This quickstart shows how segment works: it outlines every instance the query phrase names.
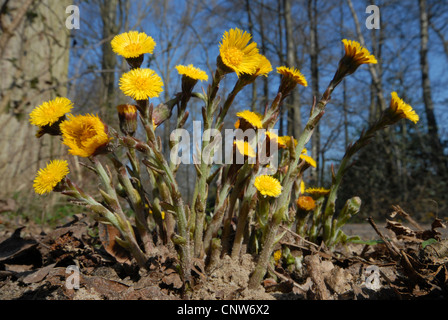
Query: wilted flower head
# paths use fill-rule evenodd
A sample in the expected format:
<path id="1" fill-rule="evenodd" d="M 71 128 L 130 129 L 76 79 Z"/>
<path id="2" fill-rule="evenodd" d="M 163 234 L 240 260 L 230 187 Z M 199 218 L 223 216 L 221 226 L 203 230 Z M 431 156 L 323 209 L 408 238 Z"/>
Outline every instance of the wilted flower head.
<path id="1" fill-rule="evenodd" d="M 149 98 L 153 98 L 158 97 L 163 90 L 163 81 L 154 71 L 150 69 L 143 69 L 137 68 L 123 74 L 119 81 L 119 85 L 124 94 L 131 97 L 136 100 L 145 100 Z"/>
<path id="2" fill-rule="evenodd" d="M 306 211 L 310 211 L 314 209 L 316 205 L 314 200 L 312 197 L 308 196 L 299 196 L 299 197 L 296 202 L 296 203 L 299 209 Z"/>
<path id="3" fill-rule="evenodd" d="M 137 128 L 138 109 L 135 105 L 127 104 L 117 105 L 117 110 L 119 119 L 119 123 L 121 131 L 125 134 L 128 134 L 132 136 L 135 132 Z"/>
<path id="4" fill-rule="evenodd" d="M 405 118 L 415 123 L 419 122 L 419 117 L 410 105 L 406 103 L 399 97 L 398 96 L 396 92 L 392 92 L 391 95 L 392 96 L 390 104 L 390 110 L 392 111 L 393 115 L 398 116 L 401 120 L 401 118 Z"/>
<path id="5" fill-rule="evenodd" d="M 60 126 L 62 134 L 63 143 L 69 147 L 69 152 L 70 154 L 82 157 L 87 157 L 98 154 L 105 150 L 108 144 L 112 138 L 108 136 L 105 125 L 98 116 L 88 114 L 86 115 L 79 115 L 77 116 L 69 115 L 67 120 L 63 121 Z"/>
<path id="6" fill-rule="evenodd" d="M 257 190 L 264 196 L 274 197 L 278 197 L 280 195 L 282 191 L 282 187 L 279 181 L 275 178 L 271 176 L 267 175 L 261 175 L 257 177 L 256 176 L 254 184 Z"/>
<path id="7" fill-rule="evenodd" d="M 39 170 L 34 180 L 33 187 L 36 193 L 40 194 L 44 194 L 53 191 L 56 186 L 62 181 L 69 172 L 68 165 L 67 161 L 63 160 L 54 160 L 47 164 L 45 168 Z"/>
<path id="8" fill-rule="evenodd" d="M 30 114 L 30 118 L 29 120 L 31 124 L 39 127 L 39 130 L 36 135 L 37 137 L 41 137 L 43 134 L 48 133 L 52 135 L 60 135 L 59 124 L 65 118 L 65 114 L 69 113 L 73 107 L 73 103 L 68 99 L 64 97 L 58 97 L 54 99 L 43 103 L 39 106 L 34 109 Z"/>
<path id="9" fill-rule="evenodd" d="M 260 61 L 257 45 L 255 42 L 249 43 L 252 35 L 237 28 L 227 31 L 225 31 L 219 48 L 220 52 L 218 59 L 218 66 L 224 73 L 235 72 L 239 76 L 244 73 L 253 74 L 259 65 Z"/>

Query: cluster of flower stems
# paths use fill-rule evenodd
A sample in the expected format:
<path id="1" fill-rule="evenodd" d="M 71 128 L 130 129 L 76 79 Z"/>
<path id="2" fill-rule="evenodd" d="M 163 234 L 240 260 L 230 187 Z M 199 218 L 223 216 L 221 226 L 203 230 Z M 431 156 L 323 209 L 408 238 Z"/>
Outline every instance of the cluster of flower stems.
<path id="1" fill-rule="evenodd" d="M 304 190 L 301 186 L 304 174 L 311 165 L 301 155 L 324 113 L 333 91 L 342 80 L 364 63 L 377 63 L 366 50 L 352 42 L 344 42 L 346 54 L 340 61 L 334 76 L 322 96 L 312 104 L 309 117 L 300 137 L 289 137 L 292 142 L 279 151 L 279 170 L 271 176 L 275 182 L 265 182 L 264 186 L 256 183 L 263 169 L 258 161 L 254 164 L 224 164 L 218 167 L 204 161 L 195 162 L 196 176 L 193 198 L 186 202 L 182 195 L 176 177 L 179 166 L 164 156 L 163 147 L 173 148 L 174 144 L 164 147 L 154 130 L 164 121 L 168 121 L 177 109 L 176 129 L 184 127 L 189 114 L 188 103 L 192 98 L 201 100 L 203 104 L 202 112 L 203 130 L 214 129 L 222 132 L 225 118 L 238 93 L 255 79 L 240 74 L 232 91 L 222 100 L 219 96 L 220 83 L 233 70 L 221 52 L 211 82 L 203 93 L 192 92 L 197 80 L 184 74 L 182 81 L 182 90 L 169 101 L 155 106 L 146 99 L 135 99 L 138 120 L 143 128 L 143 138 L 139 138 L 130 128 L 135 120 L 131 111 L 119 110 L 121 134 L 112 128 L 106 126 L 109 139 L 106 144 L 87 157 L 92 165 L 84 165 L 93 171 L 100 179 L 102 200 L 95 200 L 66 176 L 55 189 L 72 198 L 73 202 L 88 207 L 100 222 L 112 225 L 121 232 L 116 241 L 130 252 L 142 268 L 148 267 L 148 257 L 157 254 L 159 245 L 174 245 L 179 255 L 179 270 L 187 290 L 192 276 L 192 263 L 197 259 L 205 260 L 208 271 L 224 255 L 229 255 L 237 261 L 245 249 L 258 258 L 249 282 L 249 289 L 259 286 L 273 258 L 274 247 L 286 232 L 279 227 L 283 225 L 304 239 L 314 242 L 323 241 L 329 248 L 348 238 L 340 229 L 350 218 L 360 212 L 361 200 L 357 197 L 350 198 L 340 212 L 335 212 L 338 189 L 354 155 L 372 138 L 377 131 L 395 123 L 402 118 L 410 118 L 409 106 L 393 95 L 390 108 L 383 113 L 378 121 L 363 132 L 357 141 L 349 146 L 336 171 L 332 168 L 332 181 L 329 189 L 319 189 L 312 194 L 312 199 L 304 199 Z M 262 129 L 273 129 L 278 121 L 283 102 L 297 84 L 306 84 L 300 73 L 293 69 L 281 69 L 282 80 L 277 94 L 260 117 Z M 217 184 L 216 200 L 210 213 L 206 210 L 211 183 Z M 209 148 L 213 141 L 203 140 L 201 147 L 202 159 L 205 152 L 213 152 L 213 148 Z M 138 69 L 144 59 L 130 58 L 128 62 L 132 69 Z M 256 128 L 250 120 L 241 116 L 239 126 Z M 125 203 L 134 212 L 132 217 L 126 214 L 124 209 Z M 278 192 L 270 193 L 269 188 L 277 188 L 276 182 L 281 186 Z M 143 175 L 149 176 L 149 186 L 144 183 Z M 126 159 L 120 159 L 119 153 L 123 154 L 125 150 Z M 110 165 L 103 165 L 107 159 Z"/>

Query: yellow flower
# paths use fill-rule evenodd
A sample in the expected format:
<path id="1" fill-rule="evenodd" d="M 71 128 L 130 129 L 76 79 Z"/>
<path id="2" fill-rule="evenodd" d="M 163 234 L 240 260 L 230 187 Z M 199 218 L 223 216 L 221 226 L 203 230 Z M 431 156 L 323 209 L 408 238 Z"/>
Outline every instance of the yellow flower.
<path id="1" fill-rule="evenodd" d="M 316 205 L 315 206 L 315 202 L 313 198 L 309 196 L 300 196 L 297 200 L 296 202 L 299 209 L 307 211 L 310 211 L 314 209 Z"/>
<path id="2" fill-rule="evenodd" d="M 140 56 L 146 53 L 152 54 L 156 43 L 153 38 L 149 36 L 142 32 L 134 31 L 123 33 L 114 37 L 111 42 L 112 49 L 115 53 L 124 57 L 125 58 L 135 58 Z"/>
<path id="3" fill-rule="evenodd" d="M 267 77 L 268 73 L 272 71 L 272 66 L 270 62 L 264 55 L 260 54 L 258 56 L 258 63 L 256 68 L 255 69 L 255 73 L 253 73 L 253 76 L 257 77 L 258 76 L 263 76 Z"/>
<path id="4" fill-rule="evenodd" d="M 151 98 L 158 97 L 162 91 L 163 81 L 153 70 L 149 69 L 144 69 L 136 68 L 122 75 L 119 81 L 119 85 L 124 94 L 131 97 L 136 100 L 145 100 Z"/>
<path id="5" fill-rule="evenodd" d="M 281 194 L 282 190 L 282 187 L 279 181 L 273 177 L 268 175 L 261 175 L 257 177 L 256 176 L 254 184 L 257 190 L 264 196 L 277 197 Z"/>
<path id="6" fill-rule="evenodd" d="M 330 191 L 331 190 L 320 187 L 321 188 L 308 188 L 304 191 L 307 193 L 311 195 L 312 196 L 316 196 L 314 197 L 318 198 L 322 196 L 326 196 L 325 195 L 329 194 Z"/>
<path id="7" fill-rule="evenodd" d="M 99 153 L 104 150 L 104 149 L 112 138 L 108 136 L 105 125 L 98 116 L 88 114 L 86 115 L 81 115 L 77 116 L 69 115 L 67 120 L 63 121 L 60 126 L 63 140 L 63 144 L 67 145 L 70 149 L 69 150 L 70 154 L 82 157 L 88 157 Z"/>
<path id="8" fill-rule="evenodd" d="M 41 127 L 54 124 L 67 113 L 71 111 L 73 104 L 70 100 L 64 97 L 59 97 L 44 103 L 34 109 L 30 114 L 30 124 Z"/>
<path id="9" fill-rule="evenodd" d="M 419 121 L 419 117 L 410 105 L 405 103 L 401 98 L 399 98 L 396 92 L 392 92 L 391 95 L 392 96 L 390 104 L 390 108 L 393 112 L 393 113 L 397 115 L 401 118 L 405 118 L 416 123 Z"/>
<path id="10" fill-rule="evenodd" d="M 282 137 L 281 137 L 285 143 L 288 148 L 291 148 L 291 137 L 289 136 L 284 136 Z M 295 148 L 298 142 L 297 139 L 294 139 L 294 148 Z M 305 151 L 307 150 L 305 149 L 304 149 Z"/>
<path id="11" fill-rule="evenodd" d="M 252 158 L 256 156 L 255 152 L 251 145 L 247 142 L 242 140 L 236 140 L 234 143 L 240 154 L 247 156 Z"/>
<path id="12" fill-rule="evenodd" d="M 305 184 L 303 180 L 301 180 L 300 185 L 300 192 L 301 194 L 305 193 Z"/>
<path id="13" fill-rule="evenodd" d="M 282 79 L 284 78 L 295 83 L 295 84 L 299 84 L 305 87 L 307 87 L 307 81 L 305 77 L 298 69 L 294 68 L 290 68 L 283 66 L 279 67 L 277 67 L 277 73 L 281 74 L 283 76 Z"/>
<path id="14" fill-rule="evenodd" d="M 247 130 L 247 125 L 243 125 L 243 122 L 246 122 L 250 126 L 254 128 L 258 128 L 258 129 L 262 128 L 262 115 L 258 113 L 250 111 L 251 110 L 245 110 L 237 113 L 236 115 L 240 118 L 240 122 L 238 124 L 238 128 L 240 128 L 244 131 L 246 128 Z"/>
<path id="15" fill-rule="evenodd" d="M 176 66 L 177 72 L 181 75 L 185 75 L 185 76 L 195 80 L 207 81 L 208 80 L 208 76 L 205 71 L 202 70 L 198 68 L 193 67 L 193 66 L 194 65 L 190 64 L 188 66 L 180 65 Z"/>
<path id="16" fill-rule="evenodd" d="M 219 47 L 220 53 L 218 60 L 222 62 L 224 66 L 224 72 L 230 72 L 234 71 L 239 77 L 242 73 L 253 74 L 258 66 L 260 57 L 258 51 L 257 44 L 253 42 L 249 44 L 251 38 L 250 34 L 239 29 L 235 28 L 225 32 Z"/>
<path id="17" fill-rule="evenodd" d="M 44 194 L 53 191 L 56 186 L 62 181 L 69 172 L 68 165 L 67 161 L 63 160 L 54 160 L 48 163 L 44 169 L 40 168 L 34 180 L 33 188 L 37 194 Z"/>
<path id="18" fill-rule="evenodd" d="M 313 167 L 316 167 L 317 165 L 315 160 L 311 157 L 307 155 L 302 153 L 300 156 L 300 159 L 304 160 L 307 163 Z"/>
<path id="19" fill-rule="evenodd" d="M 373 63 L 371 64 L 376 64 L 377 62 L 376 58 L 365 48 L 361 46 L 358 42 L 351 40 L 343 39 L 342 41 L 344 45 L 345 49 L 345 58 L 351 61 L 353 64 L 358 66 L 362 64 Z"/>
<path id="20" fill-rule="evenodd" d="M 286 137 L 280 137 L 273 132 L 269 131 L 266 131 L 266 136 L 267 136 L 269 140 L 271 140 L 275 141 L 278 145 L 279 148 L 286 148 L 287 146 L 287 142 L 285 138 Z"/>
<path id="21" fill-rule="evenodd" d="M 278 264 L 282 255 L 282 251 L 280 250 L 276 250 L 273 255 L 273 257 L 276 265 L 277 264 Z"/>

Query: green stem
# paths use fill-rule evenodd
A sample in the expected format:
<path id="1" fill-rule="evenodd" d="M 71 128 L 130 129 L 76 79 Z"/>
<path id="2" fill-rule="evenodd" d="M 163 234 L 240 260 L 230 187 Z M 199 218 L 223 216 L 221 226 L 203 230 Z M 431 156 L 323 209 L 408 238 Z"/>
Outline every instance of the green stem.
<path id="1" fill-rule="evenodd" d="M 296 177 L 291 173 L 295 172 L 300 159 L 299 156 L 305 145 L 310 139 L 314 130 L 323 114 L 334 88 L 330 84 L 319 102 L 315 107 L 307 123 L 303 132 L 298 139 L 298 142 L 295 151 L 295 155 L 294 159 L 288 168 L 287 172 L 283 180 L 283 190 L 276 202 L 278 204 L 277 209 L 273 216 L 266 239 L 254 272 L 251 276 L 249 283 L 249 288 L 254 289 L 258 287 L 266 272 L 269 259 L 279 227 L 283 218 L 283 214 L 287 212 L 288 208 L 288 201 L 293 184 Z"/>

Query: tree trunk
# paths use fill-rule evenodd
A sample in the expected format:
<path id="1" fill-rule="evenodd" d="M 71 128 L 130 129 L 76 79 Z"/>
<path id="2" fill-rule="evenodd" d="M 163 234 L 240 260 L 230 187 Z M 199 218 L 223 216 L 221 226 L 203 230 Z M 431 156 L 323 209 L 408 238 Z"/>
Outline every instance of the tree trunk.
<path id="1" fill-rule="evenodd" d="M 288 107 L 287 120 L 287 134 L 296 138 L 298 138 L 302 130 L 300 108 L 300 99 L 298 91 L 299 87 L 291 92 L 291 95 L 287 98 L 286 103 Z M 286 50 L 287 48 L 286 58 L 287 66 L 297 68 L 297 62 L 295 58 L 295 45 L 293 35 L 293 28 L 291 12 L 291 0 L 283 0 L 284 14 L 284 18 L 286 37 Z"/>
<path id="2" fill-rule="evenodd" d="M 65 26 L 65 19 L 69 16 L 64 11 L 71 1 L 48 0 L 34 1 L 28 11 L 33 14 L 25 15 L 13 31 L 13 35 L 9 38 L 0 62 L 0 98 L 1 102 L 0 115 L 0 174 L 0 198 L 9 197 L 21 191 L 21 204 L 33 194 L 32 185 L 37 170 L 50 160 L 61 157 L 65 153 L 61 143 L 57 138 L 45 135 L 39 139 L 35 138 L 36 127 L 29 124 L 29 113 L 37 106 L 58 96 L 65 96 L 67 92 L 66 87 L 69 53 L 69 31 Z M 28 1 L 24 0 L 4 2 L 8 9 L 1 12 L 2 23 L 13 21 L 17 14 L 27 5 Z"/>
<path id="3" fill-rule="evenodd" d="M 421 77 L 422 81 L 423 97 L 428 129 L 428 133 L 430 138 L 433 158 L 433 162 L 437 169 L 439 174 L 446 175 L 447 165 L 443 153 L 443 149 L 439 138 L 437 121 L 434 112 L 434 106 L 432 98 L 430 81 L 429 77 L 428 52 L 428 30 L 429 20 L 426 5 L 426 0 L 419 0 L 420 40 L 421 47 L 420 50 Z"/>
<path id="4" fill-rule="evenodd" d="M 308 16 L 310 24 L 310 55 L 311 73 L 311 77 L 312 95 L 318 100 L 320 99 L 319 94 L 319 81 L 318 58 L 318 45 L 317 22 L 317 0 L 308 0 Z M 319 167 L 320 149 L 320 134 L 319 125 L 317 125 L 311 139 L 312 147 L 312 151 L 311 153 Z M 319 172 L 318 168 L 311 167 L 311 183 L 316 184 L 320 181 L 319 176 Z"/>
<path id="5" fill-rule="evenodd" d="M 117 18 L 118 0 L 104 0 L 99 3 L 102 21 L 103 22 L 102 37 L 104 41 L 102 45 L 102 59 L 101 63 L 103 72 L 101 73 L 103 82 L 103 99 L 101 107 L 101 114 L 104 121 L 111 123 L 111 117 L 116 113 L 112 111 L 115 95 L 115 73 L 114 71 L 117 65 L 117 60 L 116 55 L 113 51 L 110 42 L 115 35 L 119 32 L 119 26 L 117 23 Z"/>

